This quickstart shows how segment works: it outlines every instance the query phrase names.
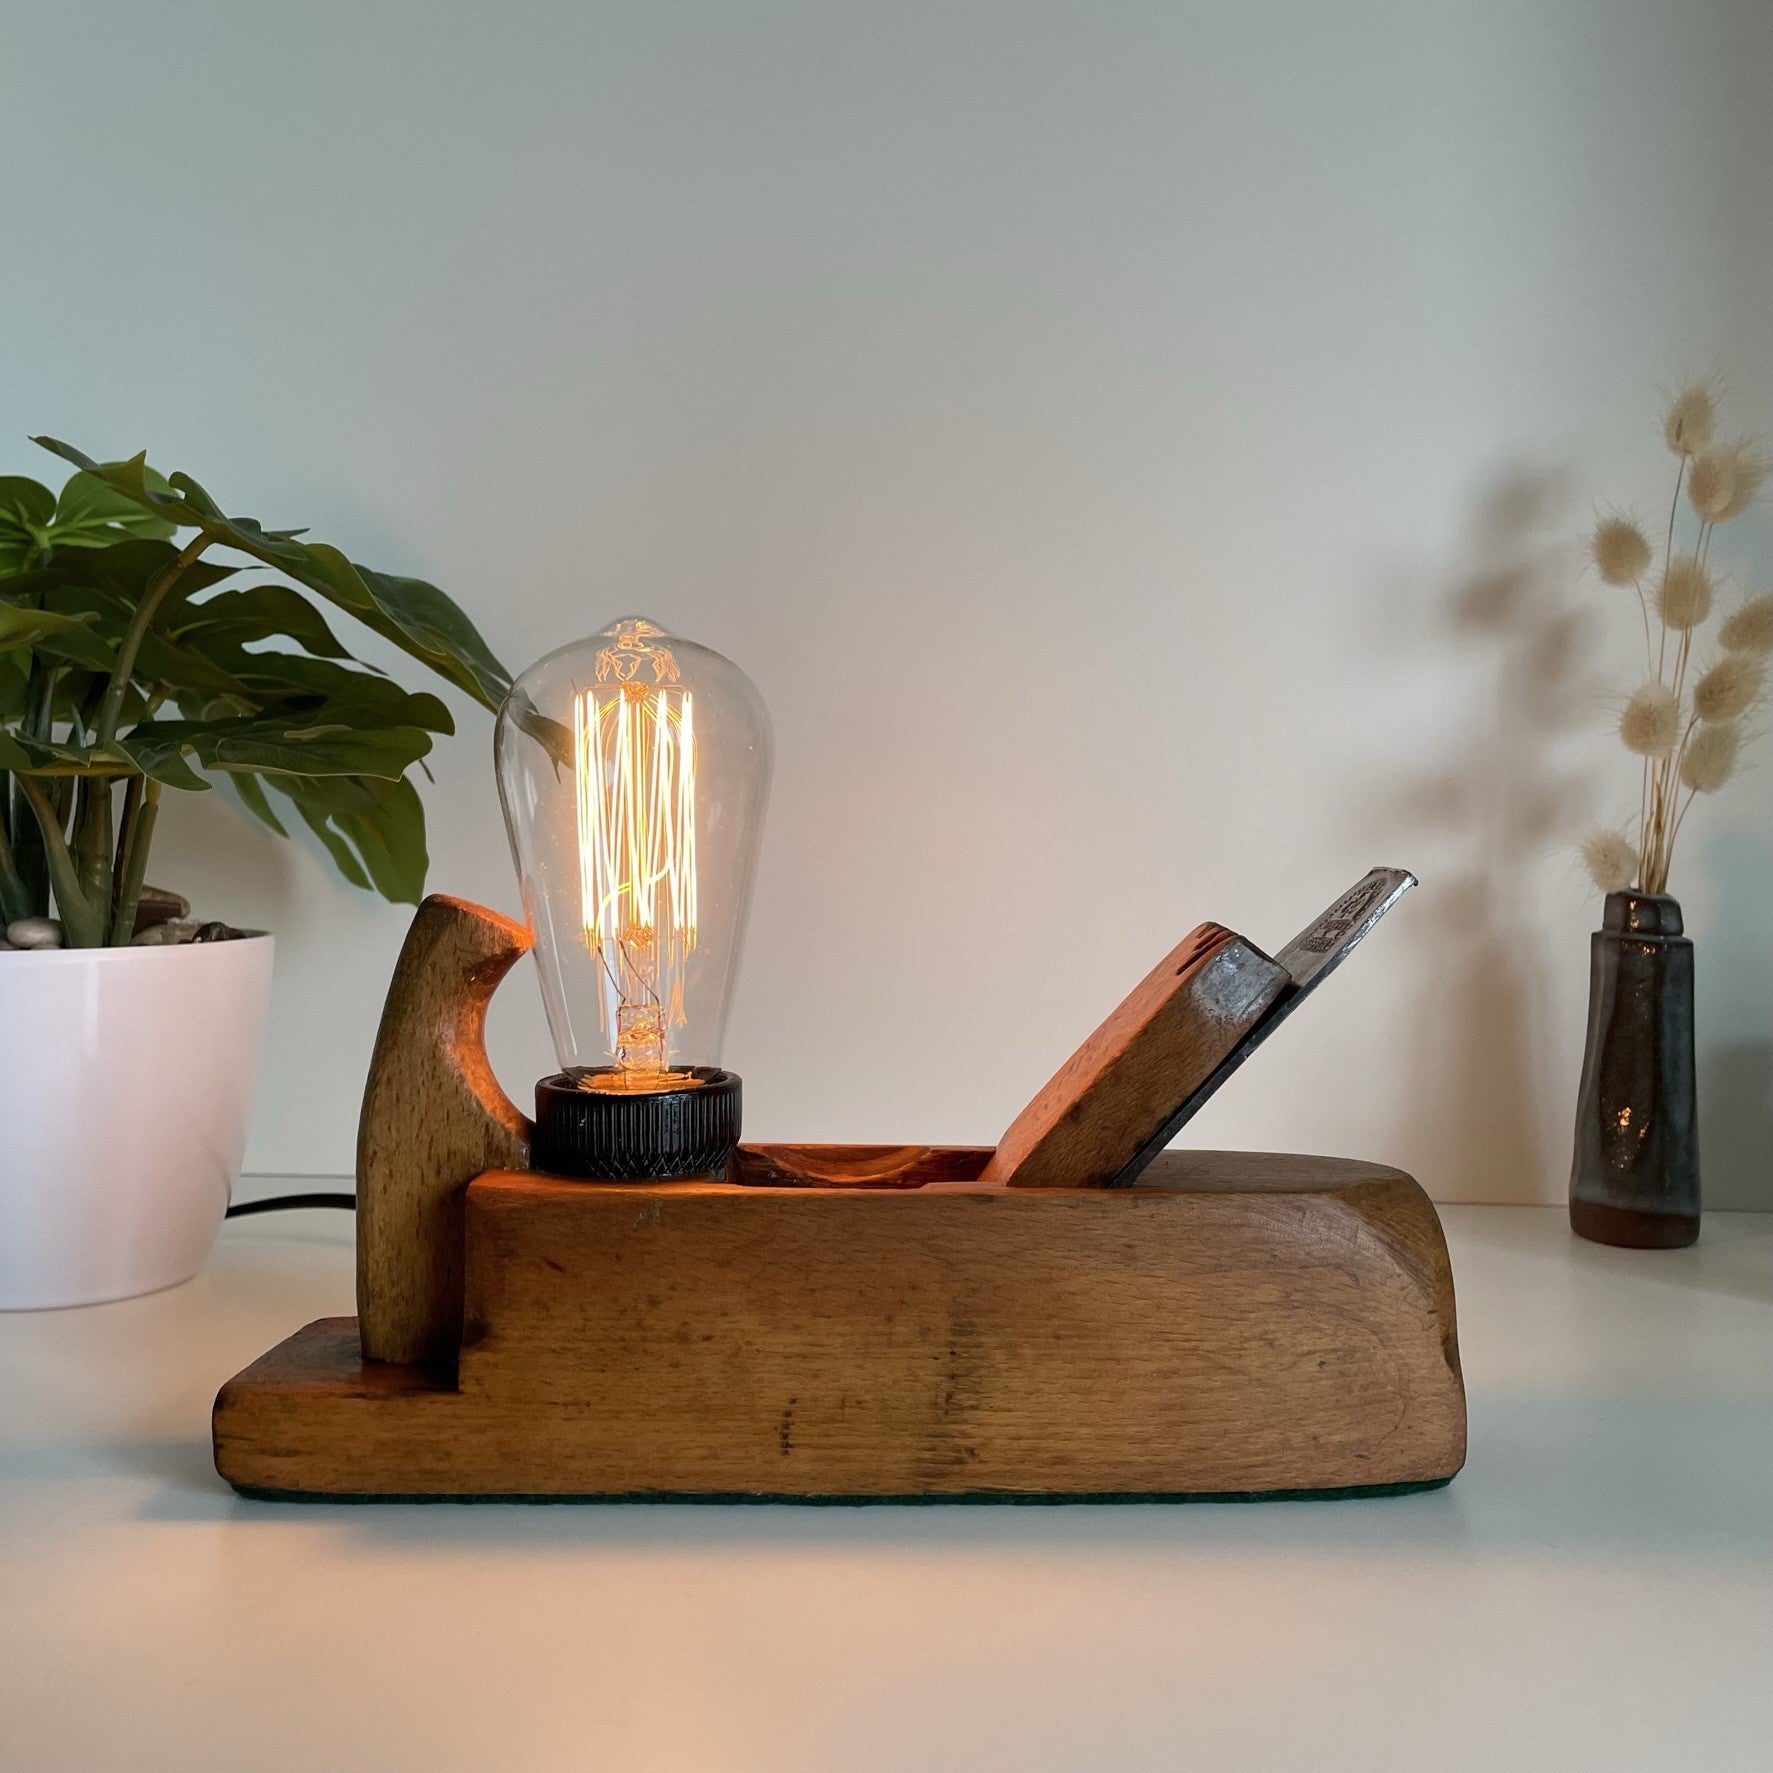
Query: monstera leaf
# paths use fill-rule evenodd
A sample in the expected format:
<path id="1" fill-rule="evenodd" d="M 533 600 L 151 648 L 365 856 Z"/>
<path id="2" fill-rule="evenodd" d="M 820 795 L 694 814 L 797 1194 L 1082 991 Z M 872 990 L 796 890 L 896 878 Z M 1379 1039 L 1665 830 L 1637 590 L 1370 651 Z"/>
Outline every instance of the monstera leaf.
<path id="1" fill-rule="evenodd" d="M 212 667 L 236 682 L 259 706 L 361 729 L 414 726 L 434 733 L 453 734 L 455 722 L 443 702 L 426 692 L 412 692 L 368 668 L 277 650 L 251 652 L 226 644 L 206 644 L 205 632 L 193 629 L 181 636 L 185 652 L 206 659 Z"/>
<path id="2" fill-rule="evenodd" d="M 293 781 L 289 786 L 296 810 L 325 847 L 344 876 L 373 889 L 391 901 L 417 904 L 422 897 L 428 864 L 423 805 L 410 781 L 390 783 L 370 778 Z"/>
<path id="3" fill-rule="evenodd" d="M 426 581 L 381 573 L 355 563 L 328 544 L 302 542 L 300 530 L 266 530 L 254 519 L 229 517 L 196 481 L 180 472 L 167 477 L 163 491 L 154 484 L 143 454 L 122 462 L 101 464 L 59 440 L 40 436 L 36 442 L 103 481 L 106 486 L 175 528 L 195 528 L 220 545 L 235 549 L 274 567 L 335 604 L 493 709 L 508 691 L 510 679 L 470 621 L 441 590 Z"/>
<path id="4" fill-rule="evenodd" d="M 394 727 L 364 732 L 336 722 L 289 720 L 265 717 L 246 719 L 144 721 L 115 742 L 115 749 L 145 774 L 170 786 L 197 790 L 208 786 L 191 765 L 214 771 L 293 777 L 370 776 L 396 782 L 431 749 L 431 734 L 417 727 Z"/>
<path id="5" fill-rule="evenodd" d="M 423 895 L 428 862 L 423 805 L 410 781 L 391 782 L 369 777 L 302 778 L 285 776 L 277 778 L 274 786 L 291 800 L 302 820 L 322 843 L 341 875 L 354 885 L 373 890 L 392 902 L 417 904 Z M 251 772 L 235 772 L 228 778 L 244 806 L 272 830 L 287 837 L 288 831 L 271 806 L 266 782 Z"/>
<path id="6" fill-rule="evenodd" d="M 162 625 L 171 636 L 200 635 L 199 644 L 208 651 L 227 643 L 239 648 L 270 639 L 290 639 L 316 657 L 341 660 L 350 656 L 314 605 L 291 587 L 272 583 L 219 592 L 201 602 L 186 601 L 167 615 Z"/>

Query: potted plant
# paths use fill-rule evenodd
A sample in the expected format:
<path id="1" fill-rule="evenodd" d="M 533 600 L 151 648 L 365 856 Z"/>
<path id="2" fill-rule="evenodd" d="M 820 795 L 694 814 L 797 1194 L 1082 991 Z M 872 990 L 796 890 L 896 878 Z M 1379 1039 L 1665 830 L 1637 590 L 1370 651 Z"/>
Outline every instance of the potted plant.
<path id="1" fill-rule="evenodd" d="M 272 937 L 189 916 L 186 901 L 146 886 L 153 838 L 166 790 L 202 792 L 223 781 L 247 811 L 282 835 L 291 809 L 349 881 L 397 902 L 418 902 L 426 874 L 424 811 L 410 774 L 453 721 L 437 696 L 408 690 L 346 650 L 321 607 L 340 609 L 491 709 L 504 697 L 509 677 L 467 618 L 435 585 L 375 571 L 298 532 L 229 516 L 188 475 L 159 476 L 142 457 L 102 464 L 51 438 L 38 440 L 76 468 L 59 492 L 25 477 L 0 481 L 0 1018 L 0 1309 L 65 1305 L 129 1296 L 180 1282 L 200 1269 L 223 1215 L 243 1151 L 269 989 Z"/>
<path id="2" fill-rule="evenodd" d="M 1770 469 L 1754 440 L 1717 441 L 1714 393 L 1703 383 L 1681 391 L 1665 413 L 1664 438 L 1678 465 L 1660 552 L 1629 515 L 1604 515 L 1592 534 L 1591 561 L 1604 585 L 1635 591 L 1641 614 L 1645 673 L 1618 715 L 1618 737 L 1639 762 L 1639 809 L 1630 827 L 1595 831 L 1584 843 L 1585 860 L 1606 901 L 1601 929 L 1592 936 L 1589 1018 L 1568 1202 L 1573 1230 L 1592 1241 L 1631 1247 L 1680 1247 L 1697 1239 L 1701 1214 L 1694 1035 L 1693 952 L 1670 881 L 1677 838 L 1697 797 L 1713 795 L 1731 779 L 1766 689 L 1768 652 L 1773 651 L 1773 595 L 1749 596 L 1708 633 L 1722 586 L 1712 550 L 1717 531 L 1753 504 Z"/>

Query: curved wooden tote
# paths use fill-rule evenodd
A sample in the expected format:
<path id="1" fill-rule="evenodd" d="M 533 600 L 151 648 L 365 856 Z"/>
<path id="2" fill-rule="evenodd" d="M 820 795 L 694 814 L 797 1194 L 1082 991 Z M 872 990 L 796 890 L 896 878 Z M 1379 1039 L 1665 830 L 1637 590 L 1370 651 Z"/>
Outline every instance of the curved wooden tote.
<path id="1" fill-rule="evenodd" d="M 487 1060 L 483 1039 L 486 1006 L 500 980 L 533 943 L 526 927 L 481 906 L 435 894 L 419 906 L 395 968 L 370 1065 L 360 1118 L 357 1160 L 357 1301 L 364 1359 L 411 1364 L 453 1364 L 460 1341 L 463 1293 L 463 1202 L 467 1184 L 483 1171 L 525 1167 L 531 1123 L 503 1092 Z"/>

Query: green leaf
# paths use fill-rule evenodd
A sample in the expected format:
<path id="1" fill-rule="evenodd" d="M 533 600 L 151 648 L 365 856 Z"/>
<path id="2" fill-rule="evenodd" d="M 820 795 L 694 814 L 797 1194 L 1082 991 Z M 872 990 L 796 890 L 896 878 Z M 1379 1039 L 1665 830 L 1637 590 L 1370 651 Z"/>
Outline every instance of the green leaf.
<path id="1" fill-rule="evenodd" d="M 115 646 L 120 643 L 147 588 L 175 560 L 177 551 L 163 541 L 131 539 L 104 548 L 84 549 L 60 554 L 52 563 L 6 581 L 0 594 L 18 603 L 35 605 L 72 616 L 92 615 L 94 631 Z M 206 589 L 234 575 L 239 569 L 197 560 L 189 566 L 162 611 L 157 628 L 192 590 Z M 87 661 L 108 671 L 114 661 L 109 653 L 102 662 L 94 654 Z"/>
<path id="2" fill-rule="evenodd" d="M 169 542 L 147 538 L 127 538 L 109 545 L 59 556 L 52 564 L 9 587 L 17 594 L 40 586 L 97 588 L 124 602 L 131 614 L 152 583 L 175 562 L 179 551 Z M 169 626 L 172 616 L 183 611 L 188 599 L 238 574 L 241 568 L 199 559 L 184 567 L 175 589 L 157 619 L 161 626 Z"/>
<path id="3" fill-rule="evenodd" d="M 55 494 L 45 485 L 27 477 L 19 476 L 0 476 L 0 515 L 21 523 L 43 526 L 53 520 L 56 504 Z"/>
<path id="4" fill-rule="evenodd" d="M 147 589 L 175 560 L 177 551 L 164 541 L 129 539 L 110 546 L 61 554 L 49 565 L 8 581 L 2 597 L 33 601 L 46 610 L 85 623 L 81 630 L 63 631 L 40 645 L 43 652 L 75 661 L 108 676 L 115 666 L 116 652 Z M 147 687 L 157 698 L 173 692 L 187 708 L 194 697 L 227 699 L 236 713 L 257 709 L 253 694 L 222 666 L 160 633 L 158 624 L 143 635 L 131 681 Z M 166 605 L 176 614 L 187 591 L 207 589 L 234 575 L 238 569 L 199 560 L 189 565 Z"/>
<path id="5" fill-rule="evenodd" d="M 26 477 L 0 476 L 0 577 L 13 575 L 28 569 L 46 545 L 46 533 L 55 512 L 55 496 L 47 487 Z"/>
<path id="6" fill-rule="evenodd" d="M 335 547 L 296 540 L 297 531 L 266 531 L 255 519 L 228 517 L 194 478 L 179 472 L 167 477 L 168 493 L 157 492 L 148 482 L 145 455 L 121 463 L 100 464 L 59 440 L 40 436 L 36 441 L 167 520 L 200 529 L 218 541 L 275 567 L 334 603 L 494 710 L 510 688 L 510 677 L 469 620 L 441 590 L 423 580 L 386 574 L 355 564 Z"/>
<path id="7" fill-rule="evenodd" d="M 50 536 L 54 547 L 104 548 L 126 537 L 165 539 L 174 533 L 174 524 L 107 485 L 102 479 L 84 470 L 68 478 L 57 501 Z"/>
<path id="8" fill-rule="evenodd" d="M 454 721 L 442 701 L 426 692 L 411 692 L 377 673 L 292 653 L 266 652 L 241 655 L 235 662 L 241 680 L 264 700 L 292 696 L 312 705 L 302 709 L 305 719 L 336 721 L 360 730 L 409 726 L 444 734 L 454 733 Z"/>
<path id="9" fill-rule="evenodd" d="M 141 641 L 132 678 L 133 700 L 175 701 L 187 714 L 201 703 L 223 703 L 223 712 L 239 714 L 259 712 L 263 698 L 212 661 L 149 631 Z M 82 603 L 99 611 L 99 628 L 111 627 L 114 610 L 101 593 L 85 590 L 57 600 L 70 613 L 77 612 Z M 99 652 L 67 653 L 108 677 L 114 666 L 114 650 L 95 641 Z M 46 643 L 43 650 L 53 651 L 56 643 Z"/>
<path id="10" fill-rule="evenodd" d="M 36 646 L 55 637 L 83 636 L 94 645 L 101 660 L 109 656 L 109 650 L 90 633 L 90 618 L 65 614 L 53 610 L 16 607 L 10 600 L 0 597 L 0 651 Z"/>
<path id="11" fill-rule="evenodd" d="M 150 628 L 141 639 L 132 676 L 133 683 L 149 686 L 160 697 L 170 692 L 188 709 L 194 697 L 228 700 L 235 712 L 257 711 L 261 699 L 237 678 L 199 652 L 182 647 Z M 51 609 L 69 616 L 86 616 L 92 621 L 95 636 L 83 651 L 66 650 L 62 653 L 109 675 L 115 664 L 115 648 L 95 638 L 99 632 L 121 636 L 131 614 L 131 602 L 91 585 L 72 584 L 55 587 L 47 596 Z M 52 642 L 44 650 L 56 650 Z"/>
<path id="12" fill-rule="evenodd" d="M 298 801 L 297 809 L 304 821 L 320 840 L 340 874 L 351 884 L 366 890 L 373 890 L 370 878 L 343 833 L 334 830 L 326 812 Z"/>
<path id="13" fill-rule="evenodd" d="M 102 466 L 71 446 L 46 436 L 36 436 L 31 440 L 83 471 L 96 476 L 133 503 L 178 527 L 195 527 L 200 514 L 187 508 L 182 500 L 171 491 L 165 478 L 147 467 L 145 451 L 125 461 Z"/>
<path id="14" fill-rule="evenodd" d="M 208 792 L 212 786 L 188 761 L 186 746 L 173 740 L 152 738 L 139 744 L 121 738 L 117 743 L 141 772 L 166 786 L 189 792 Z M 136 731 L 147 731 L 155 723 L 143 723 Z"/>
<path id="15" fill-rule="evenodd" d="M 85 673 L 92 672 L 108 675 L 113 667 L 115 656 L 113 649 L 83 619 L 62 617 L 69 624 L 46 634 L 34 643 L 34 650 L 52 658 L 83 667 L 82 682 L 86 681 Z M 41 612 L 50 616 L 57 612 Z"/>
<path id="16" fill-rule="evenodd" d="M 378 629 L 495 712 L 509 691 L 512 679 L 464 613 L 437 587 L 422 579 L 386 574 L 348 562 L 339 554 L 337 559 L 359 576 L 394 627 Z M 337 553 L 322 544 L 313 544 L 312 554 Z M 401 636 L 411 637 L 411 646 Z"/>
<path id="17" fill-rule="evenodd" d="M 201 658 L 222 681 L 208 687 L 227 695 L 255 711 L 300 720 L 305 724 L 334 723 L 362 731 L 409 726 L 444 734 L 454 733 L 453 719 L 444 703 L 428 693 L 409 691 L 373 669 L 276 649 L 252 653 L 237 645 L 223 632 L 194 628 L 182 632 L 180 652 L 186 659 Z M 160 657 L 144 642 L 142 661 L 160 665 Z M 194 712 L 181 697 L 183 712 Z M 169 665 L 164 674 L 173 681 Z"/>
<path id="18" fill-rule="evenodd" d="M 509 715 L 512 724 L 542 747 L 553 762 L 557 773 L 572 771 L 575 767 L 572 752 L 572 733 L 563 724 L 543 715 L 526 692 L 519 691 L 511 695 Z"/>
<path id="19" fill-rule="evenodd" d="M 288 837 L 288 832 L 271 807 L 264 784 L 254 772 L 238 771 L 229 774 L 226 779 L 248 811 L 281 837 Z"/>
<path id="20" fill-rule="evenodd" d="M 126 776 L 137 772 L 132 762 L 117 747 L 107 751 L 85 743 L 37 738 L 15 730 L 0 733 L 0 768 L 37 776 Z"/>
<path id="21" fill-rule="evenodd" d="M 23 720 L 27 709 L 30 679 L 26 654 L 16 651 L 9 654 L 0 652 L 0 732 L 5 724 Z M 0 804 L 0 817 L 4 817 L 6 810 L 4 804 Z"/>
<path id="22" fill-rule="evenodd" d="M 333 634 L 320 611 L 302 594 L 282 584 L 268 583 L 221 591 L 199 603 L 184 601 L 165 624 L 169 633 L 178 636 L 197 632 L 205 637 L 205 644 L 225 642 L 242 648 L 255 642 L 277 638 L 291 639 L 315 657 L 344 660 L 352 656 Z"/>
<path id="23" fill-rule="evenodd" d="M 48 562 L 56 551 L 66 548 L 101 549 L 131 537 L 161 538 L 174 533 L 172 524 L 84 470 L 69 477 L 59 498 L 38 482 L 20 477 L 0 477 L 0 576 L 15 574 Z M 143 470 L 147 479 L 165 485 L 151 470 Z"/>
<path id="24" fill-rule="evenodd" d="M 365 775 L 397 780 L 431 748 L 431 735 L 416 727 L 396 727 L 375 731 L 357 731 L 337 723 L 304 723 L 265 718 L 145 721 L 117 740 L 115 748 L 145 773 L 172 786 L 190 786 L 188 757 L 208 770 L 316 777 Z"/>
<path id="25" fill-rule="evenodd" d="M 423 804 L 411 782 L 340 778 L 323 781 L 285 778 L 277 786 L 292 798 L 301 816 L 325 846 L 341 873 L 355 884 L 371 887 L 390 902 L 417 904 L 423 896 L 428 865 Z"/>

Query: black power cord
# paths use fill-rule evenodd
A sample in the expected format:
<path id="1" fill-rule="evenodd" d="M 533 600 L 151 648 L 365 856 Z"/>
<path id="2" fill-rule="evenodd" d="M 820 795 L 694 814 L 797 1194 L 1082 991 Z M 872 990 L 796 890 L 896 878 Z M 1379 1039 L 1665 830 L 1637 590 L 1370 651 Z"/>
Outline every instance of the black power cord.
<path id="1" fill-rule="evenodd" d="M 311 1192 L 270 1197 L 232 1204 L 226 1210 L 226 1218 L 241 1217 L 271 1212 L 307 1208 L 339 1208 L 355 1211 L 356 1201 L 354 1194 L 341 1192 Z"/>

